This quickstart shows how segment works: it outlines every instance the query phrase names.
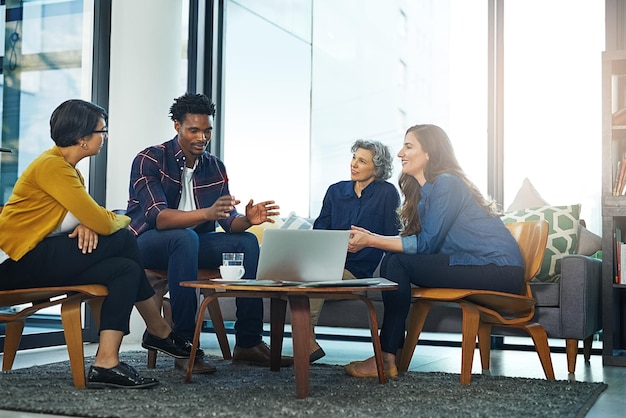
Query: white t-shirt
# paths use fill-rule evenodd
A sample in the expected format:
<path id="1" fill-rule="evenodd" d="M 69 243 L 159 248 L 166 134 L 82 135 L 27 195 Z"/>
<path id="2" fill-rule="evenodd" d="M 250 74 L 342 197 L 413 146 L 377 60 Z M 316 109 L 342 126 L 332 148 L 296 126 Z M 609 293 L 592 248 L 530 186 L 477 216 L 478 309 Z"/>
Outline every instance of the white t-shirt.
<path id="1" fill-rule="evenodd" d="M 72 213 L 68 211 L 68 212 L 60 225 L 53 231 L 48 235 L 48 237 L 60 235 L 66 233 L 70 233 L 81 223 Z"/>
<path id="2" fill-rule="evenodd" d="M 178 208 L 178 210 L 187 211 L 195 210 L 196 206 L 193 191 L 193 174 L 195 169 L 195 165 L 194 168 L 185 167 L 184 170 L 182 182 L 182 194 Z"/>

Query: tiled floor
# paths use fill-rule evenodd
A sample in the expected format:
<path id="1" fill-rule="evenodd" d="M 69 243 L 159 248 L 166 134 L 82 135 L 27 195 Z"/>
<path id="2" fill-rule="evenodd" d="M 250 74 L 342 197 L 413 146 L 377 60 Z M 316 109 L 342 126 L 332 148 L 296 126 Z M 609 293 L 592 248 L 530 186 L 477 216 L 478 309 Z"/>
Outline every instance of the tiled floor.
<path id="1" fill-rule="evenodd" d="M 577 364 L 576 381 L 602 382 L 608 383 L 608 388 L 599 398 L 587 416 L 591 418 L 623 417 L 626 406 L 626 368 L 618 367 L 603 367 L 601 356 L 593 355 L 589 364 L 584 364 L 580 354 Z M 491 358 L 491 374 L 498 375 L 537 378 L 545 378 L 536 353 L 529 351 L 505 350 L 493 350 Z M 415 371 L 436 371 L 460 373 L 460 348 L 436 346 L 425 346 L 419 345 L 412 360 L 410 370 Z M 333 364 L 345 364 L 353 360 L 366 358 L 373 354 L 371 343 L 333 340 L 319 340 L 327 355 L 318 362 Z M 60 361 L 67 360 L 67 353 L 64 347 L 22 351 L 18 353 L 14 368 L 20 368 Z M 565 354 L 553 353 L 552 358 L 556 379 L 567 380 L 567 370 Z M 221 355 L 214 334 L 202 334 L 201 345 L 208 354 Z M 0 418 L 40 418 L 53 416 L 0 410 Z M 424 339 L 458 338 L 458 336 L 449 336 L 438 334 L 423 334 Z M 473 373 L 480 373 L 480 365 L 478 353 L 476 352 Z M 356 336 L 366 336 L 367 332 L 363 330 L 343 330 Z M 336 334 L 338 329 L 317 328 L 318 334 L 331 333 Z M 86 355 L 95 354 L 96 345 L 88 344 L 85 349 Z M 284 354 L 291 354 L 291 341 L 286 339 L 284 343 Z M 123 350 L 136 350 L 141 349 L 138 344 L 124 345 Z M 230 335 L 231 349 L 234 345 L 234 337 Z"/>

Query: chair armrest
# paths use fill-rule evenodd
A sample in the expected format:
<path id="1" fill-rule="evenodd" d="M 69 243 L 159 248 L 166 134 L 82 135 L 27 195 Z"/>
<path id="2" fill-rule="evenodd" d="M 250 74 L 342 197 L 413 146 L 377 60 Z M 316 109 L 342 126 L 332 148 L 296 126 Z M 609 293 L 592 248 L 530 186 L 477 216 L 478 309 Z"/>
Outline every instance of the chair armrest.
<path id="1" fill-rule="evenodd" d="M 569 255 L 561 258 L 560 305 L 560 312 L 561 328 L 563 332 L 562 338 L 584 339 L 602 328 L 601 315 L 601 260 L 582 255 Z"/>

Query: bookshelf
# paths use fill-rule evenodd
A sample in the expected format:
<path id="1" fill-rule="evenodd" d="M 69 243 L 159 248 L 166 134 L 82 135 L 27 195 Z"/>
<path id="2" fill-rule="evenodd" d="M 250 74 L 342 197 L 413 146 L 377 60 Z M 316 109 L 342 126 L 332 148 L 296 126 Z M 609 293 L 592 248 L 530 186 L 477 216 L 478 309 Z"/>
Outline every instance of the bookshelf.
<path id="1" fill-rule="evenodd" d="M 602 281 L 603 353 L 603 365 L 626 366 L 626 285 L 616 283 L 617 258 L 615 232 L 618 227 L 622 232 L 622 241 L 626 240 L 626 174 L 619 174 L 625 171 L 620 168 L 626 165 L 626 50 L 604 52 L 602 58 L 602 132 L 602 149 L 603 165 L 602 182 L 602 244 L 603 254 Z"/>

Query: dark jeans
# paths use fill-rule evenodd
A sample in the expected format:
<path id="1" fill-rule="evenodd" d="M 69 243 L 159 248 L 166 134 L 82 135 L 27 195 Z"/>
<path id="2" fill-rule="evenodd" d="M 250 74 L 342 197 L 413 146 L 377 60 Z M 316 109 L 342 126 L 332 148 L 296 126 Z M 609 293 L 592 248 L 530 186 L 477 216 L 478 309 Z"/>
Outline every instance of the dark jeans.
<path id="1" fill-rule="evenodd" d="M 180 287 L 179 282 L 197 280 L 197 268 L 209 268 L 216 269 L 222 262 L 222 252 L 244 252 L 245 279 L 255 279 L 259 254 L 259 243 L 252 233 L 230 233 L 212 232 L 199 234 L 190 229 L 172 229 L 170 230 L 150 230 L 141 234 L 137 239 L 142 259 L 147 268 L 168 270 L 168 282 L 175 333 L 191 341 L 195 330 L 197 307 L 197 293 L 195 288 Z M 263 309 L 262 300 L 257 298 L 236 298 L 237 320 L 235 325 L 237 345 L 244 348 L 250 348 L 260 343 L 263 324 Z"/>
<path id="2" fill-rule="evenodd" d="M 76 238 L 71 239 L 65 234 L 45 239 L 18 261 L 7 260 L 0 265 L 0 289 L 5 290 L 40 287 L 93 284 L 101 284 L 109 288 L 102 307 L 100 330 L 118 330 L 128 334 L 130 317 L 134 304 L 152 297 L 154 293 L 146 277 L 140 258 L 135 237 L 128 229 L 122 229 L 109 236 L 99 236 L 97 248 L 91 254 L 84 254 L 79 250 Z"/>
<path id="3" fill-rule="evenodd" d="M 384 258 L 381 265 L 381 276 L 397 283 L 399 288 L 395 291 L 383 291 L 384 315 L 380 336 L 382 348 L 384 352 L 395 354 L 403 344 L 406 330 L 406 321 L 411 302 L 411 284 L 421 287 L 459 288 L 470 289 L 492 290 L 518 294 L 522 291 L 524 282 L 524 268 L 515 266 L 498 266 L 494 264 L 482 265 L 449 265 L 449 256 L 440 254 L 426 255 L 420 255 L 396 253 L 389 253 Z"/>

